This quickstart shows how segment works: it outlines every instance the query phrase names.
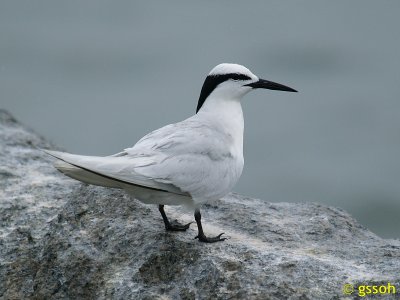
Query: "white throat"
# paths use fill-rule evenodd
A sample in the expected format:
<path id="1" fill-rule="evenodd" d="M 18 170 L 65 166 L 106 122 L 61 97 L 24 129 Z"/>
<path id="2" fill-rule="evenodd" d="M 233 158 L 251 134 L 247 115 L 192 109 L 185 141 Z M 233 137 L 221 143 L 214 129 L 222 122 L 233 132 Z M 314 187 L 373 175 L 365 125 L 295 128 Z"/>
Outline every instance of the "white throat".
<path id="1" fill-rule="evenodd" d="M 221 97 L 221 93 L 212 93 L 207 99 L 200 111 L 196 115 L 210 125 L 216 127 L 216 129 L 222 132 L 232 140 L 231 149 L 236 155 L 243 157 L 243 142 L 244 122 L 243 113 L 240 101 L 242 97 L 241 96 L 234 98 Z"/>

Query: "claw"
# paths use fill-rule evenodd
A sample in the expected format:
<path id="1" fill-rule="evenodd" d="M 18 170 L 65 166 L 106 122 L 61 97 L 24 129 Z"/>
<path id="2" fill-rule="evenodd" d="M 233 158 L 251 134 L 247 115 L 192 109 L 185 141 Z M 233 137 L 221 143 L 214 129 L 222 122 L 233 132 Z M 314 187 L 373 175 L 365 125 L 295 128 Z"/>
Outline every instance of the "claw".
<path id="1" fill-rule="evenodd" d="M 171 222 L 168 226 L 166 224 L 166 230 L 169 231 L 185 231 L 190 228 L 190 224 L 194 223 L 192 222 L 190 222 L 186 224 L 182 224 L 175 220 L 176 221 Z"/>
<path id="2" fill-rule="evenodd" d="M 193 239 L 198 239 L 200 242 L 211 243 L 222 241 L 226 240 L 228 238 L 221 238 L 221 236 L 225 233 L 222 233 L 214 237 L 207 237 L 204 235 L 198 235 Z"/>

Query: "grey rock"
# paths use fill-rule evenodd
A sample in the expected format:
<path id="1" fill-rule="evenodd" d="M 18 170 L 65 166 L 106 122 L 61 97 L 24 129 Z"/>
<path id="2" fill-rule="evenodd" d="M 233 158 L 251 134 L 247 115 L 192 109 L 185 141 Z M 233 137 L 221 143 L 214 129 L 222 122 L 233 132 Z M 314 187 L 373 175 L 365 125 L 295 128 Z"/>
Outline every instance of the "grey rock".
<path id="1" fill-rule="evenodd" d="M 206 232 L 211 235 L 225 232 L 229 239 L 216 244 L 203 244 L 194 239 L 197 231 L 195 224 L 186 232 L 166 232 L 157 207 L 145 205 L 117 190 L 84 185 L 60 174 L 51 166 L 52 159 L 37 148 L 57 148 L 19 123 L 8 112 L 0 111 L 0 299 L 337 299 L 346 298 L 341 289 L 345 283 L 377 285 L 391 283 L 400 290 L 400 241 L 381 239 L 356 222 L 349 214 L 340 209 L 313 203 L 275 203 L 232 194 L 203 208 L 203 219 Z M 185 222 L 194 220 L 192 214 L 177 207 L 166 207 L 167 215 Z M 357 289 L 350 297 L 357 296 Z"/>

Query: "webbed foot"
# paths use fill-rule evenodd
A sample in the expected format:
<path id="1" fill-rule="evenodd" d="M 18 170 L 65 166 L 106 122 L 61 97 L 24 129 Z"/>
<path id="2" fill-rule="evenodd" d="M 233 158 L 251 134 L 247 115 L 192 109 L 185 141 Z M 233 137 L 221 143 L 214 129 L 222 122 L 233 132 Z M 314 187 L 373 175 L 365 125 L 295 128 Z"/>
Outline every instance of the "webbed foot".
<path id="1" fill-rule="evenodd" d="M 172 221 L 167 224 L 165 224 L 165 227 L 167 231 L 185 231 L 191 226 L 189 225 L 193 223 L 194 222 L 190 222 L 186 224 L 182 224 L 180 223 L 176 220 Z"/>
<path id="2" fill-rule="evenodd" d="M 196 209 L 194 214 L 195 218 L 198 228 L 198 235 L 194 238 L 197 239 L 201 242 L 210 243 L 212 243 L 226 240 L 228 238 L 221 238 L 221 236 L 225 233 L 222 233 L 214 237 L 206 237 L 206 235 L 204 233 L 201 222 L 201 217 L 200 210 L 198 209 Z"/>
<path id="3" fill-rule="evenodd" d="M 186 231 L 190 226 L 193 222 L 190 222 L 186 224 L 182 224 L 175 220 L 171 222 L 168 219 L 165 213 L 164 209 L 164 205 L 159 205 L 159 210 L 162 216 L 165 226 L 166 231 Z"/>
<path id="4" fill-rule="evenodd" d="M 206 237 L 204 234 L 196 236 L 195 239 L 197 239 L 202 242 L 208 243 L 212 243 L 226 240 L 228 238 L 221 238 L 221 236 L 225 233 L 222 233 L 214 237 Z"/>

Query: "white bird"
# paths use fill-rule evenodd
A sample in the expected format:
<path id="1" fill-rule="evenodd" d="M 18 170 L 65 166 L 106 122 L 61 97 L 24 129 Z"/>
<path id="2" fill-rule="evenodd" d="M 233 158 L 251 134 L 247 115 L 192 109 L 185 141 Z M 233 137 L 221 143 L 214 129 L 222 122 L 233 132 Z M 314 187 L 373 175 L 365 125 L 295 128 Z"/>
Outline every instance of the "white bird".
<path id="1" fill-rule="evenodd" d="M 85 183 L 114 188 L 122 188 L 142 202 L 150 204 L 158 204 L 167 231 L 186 231 L 191 223 L 183 225 L 176 221 L 170 222 L 165 214 L 164 205 L 184 205 L 192 207 L 195 211 L 194 215 L 198 228 L 197 238 L 203 242 L 212 242 L 223 241 L 222 233 L 214 237 L 207 237 L 202 229 L 200 209 L 201 204 L 219 199 L 231 191 L 241 175 L 244 164 L 243 151 L 243 137 L 244 123 L 241 102 L 242 97 L 253 89 L 260 88 L 296 92 L 296 90 L 280 84 L 260 79 L 244 66 L 224 63 L 213 68 L 205 80 L 199 97 L 196 114 L 180 122 L 168 125 L 147 134 L 132 147 L 113 155 L 104 157 L 75 155 L 63 152 L 44 150 L 49 154 L 59 160 L 55 163 L 55 167 L 64 174 Z"/>

